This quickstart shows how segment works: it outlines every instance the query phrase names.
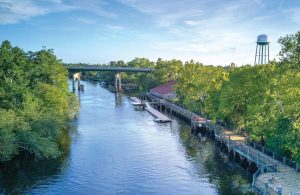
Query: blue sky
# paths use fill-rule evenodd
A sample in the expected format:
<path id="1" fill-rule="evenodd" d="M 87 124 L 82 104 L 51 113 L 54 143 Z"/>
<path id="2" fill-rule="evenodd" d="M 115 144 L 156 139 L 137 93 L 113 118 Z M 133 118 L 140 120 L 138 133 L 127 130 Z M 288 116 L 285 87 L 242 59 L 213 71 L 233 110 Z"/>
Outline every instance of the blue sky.
<path id="1" fill-rule="evenodd" d="M 219 65 L 226 65 L 234 62 L 239 65 L 248 63 L 253 65 L 257 35 L 264 33 L 269 36 L 270 44 L 270 58 L 276 58 L 281 46 L 277 43 L 279 37 L 288 34 L 292 34 L 300 30 L 300 0 L 0 0 L 0 40 L 8 39 L 13 44 L 28 50 L 35 51 L 40 49 L 44 46 L 54 49 L 56 55 L 65 62 L 106 63 L 113 60 L 121 60 L 129 61 L 136 57 L 146 57 L 154 61 L 160 57 L 164 59 L 179 59 L 185 61 L 192 59 L 208 64 Z"/>

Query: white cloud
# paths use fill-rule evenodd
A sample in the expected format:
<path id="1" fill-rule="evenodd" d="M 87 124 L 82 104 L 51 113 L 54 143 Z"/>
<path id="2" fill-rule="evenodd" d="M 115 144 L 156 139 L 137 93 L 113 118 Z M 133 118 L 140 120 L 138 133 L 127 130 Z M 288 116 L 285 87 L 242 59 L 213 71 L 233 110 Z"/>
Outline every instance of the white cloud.
<path id="1" fill-rule="evenodd" d="M 48 11 L 44 8 L 36 6 L 30 1 L 6 0 L 0 0 L 0 24 L 4 24 L 15 23 L 21 20 L 25 20 L 31 17 L 32 17 L 44 14 Z"/>
<path id="2" fill-rule="evenodd" d="M 283 10 L 283 13 L 284 11 L 286 17 L 293 21 L 295 23 L 299 25 L 300 25 L 300 7 L 293 7 L 295 8 L 291 8 Z"/>
<path id="3" fill-rule="evenodd" d="M 97 21 L 95 19 L 87 18 L 80 17 L 76 19 L 79 23 L 86 24 L 95 24 Z"/>
<path id="4" fill-rule="evenodd" d="M 63 4 L 59 1 L 56 0 L 46 6 L 37 3 L 38 1 L 28 0 L 0 0 L 0 24 L 9 24 L 16 23 L 20 21 L 27 20 L 33 17 L 44 15 L 53 12 L 64 11 L 72 9 L 72 7 Z M 44 1 L 39 1 L 40 2 L 42 3 Z"/>
<path id="5" fill-rule="evenodd" d="M 106 4 L 104 0 L 89 0 L 85 1 L 77 0 L 73 0 L 66 3 L 62 0 L 0 0 L 0 24 L 11 24 L 30 19 L 30 18 L 45 15 L 51 13 L 59 12 L 74 11 L 79 10 L 88 12 L 96 14 L 97 16 L 114 18 L 118 16 L 115 13 L 105 10 L 105 6 Z M 90 23 L 93 21 L 84 18 L 80 18 L 79 22 L 86 23 Z"/>
<path id="6" fill-rule="evenodd" d="M 185 20 L 184 22 L 185 24 L 190 26 L 194 26 L 198 25 L 198 22 L 197 21 L 189 20 Z"/>
<path id="7" fill-rule="evenodd" d="M 233 61 L 238 64 L 253 63 L 256 41 L 256 35 L 264 33 L 268 33 L 277 36 L 271 44 L 275 45 L 271 47 L 271 60 L 278 52 L 278 46 L 276 46 L 276 42 L 279 37 L 277 32 L 281 31 L 281 27 L 274 24 L 282 17 L 280 10 L 276 10 L 272 11 L 266 1 L 258 0 L 247 1 L 241 0 L 230 1 L 192 0 L 183 1 L 175 0 L 164 0 L 166 1 L 154 0 L 150 1 L 146 0 L 118 0 L 121 2 L 133 8 L 139 12 L 150 17 L 156 22 L 157 26 L 164 30 L 167 35 L 161 38 L 157 36 L 156 40 L 150 43 L 153 48 L 159 50 L 162 58 L 166 52 L 169 56 L 173 51 L 173 58 L 187 57 L 197 59 L 212 64 L 228 64 Z M 287 14 L 294 21 L 299 23 L 300 19 L 300 10 L 294 8 Z"/>
<path id="8" fill-rule="evenodd" d="M 117 16 L 117 14 L 111 11 L 107 11 L 105 8 L 105 7 L 109 3 L 104 0 L 73 0 L 69 2 L 71 3 L 70 4 L 78 10 L 80 10 L 96 14 L 98 16 L 103 17 L 116 18 Z"/>
<path id="9" fill-rule="evenodd" d="M 116 25 L 106 25 L 107 28 L 114 31 L 120 31 L 126 29 L 124 27 Z"/>

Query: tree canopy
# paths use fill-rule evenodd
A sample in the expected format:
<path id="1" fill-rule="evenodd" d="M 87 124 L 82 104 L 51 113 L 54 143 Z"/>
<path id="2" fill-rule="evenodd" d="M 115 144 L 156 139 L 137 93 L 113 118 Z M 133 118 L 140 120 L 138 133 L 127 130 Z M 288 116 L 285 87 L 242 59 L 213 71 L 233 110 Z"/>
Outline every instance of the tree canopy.
<path id="1" fill-rule="evenodd" d="M 68 79 L 67 71 L 53 53 L 53 51 L 45 49 L 35 52 L 25 52 L 18 47 L 13 47 L 9 41 L 3 41 L 0 48 L 0 160 L 3 161 L 9 160 L 21 152 L 29 153 L 38 158 L 55 158 L 61 153 L 60 146 L 58 142 L 59 137 L 62 132 L 68 119 L 74 117 L 75 113 L 74 109 L 78 109 L 78 104 L 74 94 L 68 93 Z"/>

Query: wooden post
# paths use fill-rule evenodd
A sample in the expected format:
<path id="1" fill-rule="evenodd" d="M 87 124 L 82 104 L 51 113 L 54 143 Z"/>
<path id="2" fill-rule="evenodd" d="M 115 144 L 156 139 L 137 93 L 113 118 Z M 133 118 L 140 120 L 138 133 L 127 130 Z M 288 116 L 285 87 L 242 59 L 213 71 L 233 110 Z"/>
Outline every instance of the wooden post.
<path id="1" fill-rule="evenodd" d="M 74 93 L 75 91 L 75 82 L 73 77 L 72 79 L 72 87 Z"/>
<path id="2" fill-rule="evenodd" d="M 121 78 L 121 74 L 119 73 L 118 72 L 115 76 L 115 88 L 117 92 L 121 92 L 122 90 Z M 141 99 L 141 94 L 139 94 L 139 99 Z"/>
<path id="3" fill-rule="evenodd" d="M 264 195 L 267 195 L 268 193 L 268 184 L 266 182 L 265 187 Z"/>
<path id="4" fill-rule="evenodd" d="M 257 152 L 257 166 L 259 166 L 259 152 Z"/>
<path id="5" fill-rule="evenodd" d="M 230 145 L 230 135 L 228 141 L 227 139 L 228 143 L 228 148 Z"/>
<path id="6" fill-rule="evenodd" d="M 286 156 L 284 156 L 283 161 L 284 164 L 286 164 Z"/>
<path id="7" fill-rule="evenodd" d="M 250 156 L 250 149 L 248 147 L 247 153 L 247 157 L 249 160 Z"/>
<path id="8" fill-rule="evenodd" d="M 273 159 L 275 159 L 275 154 L 276 153 L 272 152 L 273 156 Z"/>
<path id="9" fill-rule="evenodd" d="M 296 170 L 298 173 L 299 169 L 299 163 L 296 163 Z"/>

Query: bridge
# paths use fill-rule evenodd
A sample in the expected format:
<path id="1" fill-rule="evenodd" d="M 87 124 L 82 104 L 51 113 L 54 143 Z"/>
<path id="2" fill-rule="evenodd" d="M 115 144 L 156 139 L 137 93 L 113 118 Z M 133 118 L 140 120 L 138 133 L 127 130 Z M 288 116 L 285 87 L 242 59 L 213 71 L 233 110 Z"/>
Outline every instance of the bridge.
<path id="1" fill-rule="evenodd" d="M 123 67 L 103 66 L 79 66 L 77 67 L 74 66 L 70 67 L 66 67 L 66 68 L 72 76 L 73 77 L 72 81 L 73 91 L 75 91 L 75 85 L 76 79 L 78 82 L 78 90 L 82 89 L 81 88 L 80 81 L 80 72 L 93 71 L 106 71 L 115 72 L 115 85 L 116 91 L 122 91 L 121 81 L 121 77 L 120 73 L 123 72 L 142 73 L 149 73 L 154 71 L 154 69 L 150 68 L 138 67 L 140 68 L 134 67 Z"/>
<path id="2" fill-rule="evenodd" d="M 103 66 L 92 66 L 88 67 L 84 66 L 85 67 L 67 67 L 67 70 L 70 72 L 90 71 L 103 71 L 120 72 L 135 72 L 146 73 L 154 71 L 155 70 L 151 68 L 147 68 L 139 67 L 141 68 L 131 67 L 121 67 Z"/>

